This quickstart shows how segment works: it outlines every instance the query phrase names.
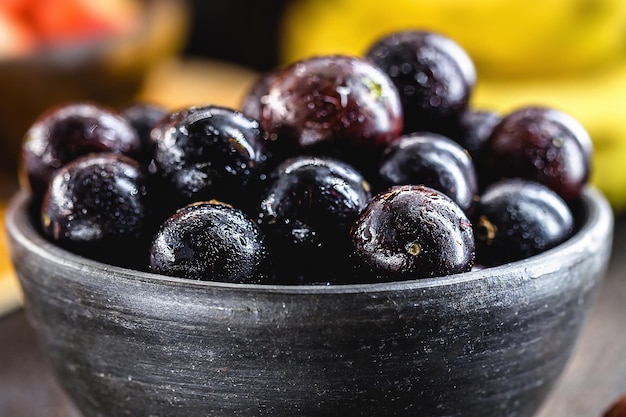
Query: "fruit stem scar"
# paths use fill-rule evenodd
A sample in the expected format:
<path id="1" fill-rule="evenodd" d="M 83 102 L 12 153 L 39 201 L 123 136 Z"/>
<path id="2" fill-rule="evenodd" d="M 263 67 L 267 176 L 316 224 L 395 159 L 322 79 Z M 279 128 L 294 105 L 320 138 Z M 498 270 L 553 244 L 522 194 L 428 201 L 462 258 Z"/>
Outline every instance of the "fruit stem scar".
<path id="1" fill-rule="evenodd" d="M 414 242 L 412 243 L 411 243 L 407 246 L 407 250 L 410 255 L 415 256 L 419 255 L 421 252 L 421 248 L 419 244 L 420 243 Z"/>
<path id="2" fill-rule="evenodd" d="M 383 95 L 383 88 L 381 84 L 373 80 L 368 78 L 369 79 L 364 80 L 364 84 L 366 85 L 369 90 L 372 97 L 376 100 L 380 99 Z"/>
<path id="3" fill-rule="evenodd" d="M 492 243 L 496 236 L 497 232 L 497 227 L 485 216 L 480 216 L 478 222 L 476 230 L 476 237 L 484 242 L 488 245 L 492 244 Z"/>

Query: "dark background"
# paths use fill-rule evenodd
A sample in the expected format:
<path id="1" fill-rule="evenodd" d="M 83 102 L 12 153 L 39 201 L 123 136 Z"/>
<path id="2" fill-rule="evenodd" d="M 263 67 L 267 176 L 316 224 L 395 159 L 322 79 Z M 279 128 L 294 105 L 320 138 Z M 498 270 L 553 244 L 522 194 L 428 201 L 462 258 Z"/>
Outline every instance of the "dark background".
<path id="1" fill-rule="evenodd" d="M 191 25 L 188 43 L 183 51 L 183 55 L 206 57 L 227 61 L 247 66 L 260 71 L 266 71 L 277 65 L 279 60 L 277 47 L 280 30 L 280 20 L 286 5 L 291 0 L 188 0 L 191 8 Z"/>

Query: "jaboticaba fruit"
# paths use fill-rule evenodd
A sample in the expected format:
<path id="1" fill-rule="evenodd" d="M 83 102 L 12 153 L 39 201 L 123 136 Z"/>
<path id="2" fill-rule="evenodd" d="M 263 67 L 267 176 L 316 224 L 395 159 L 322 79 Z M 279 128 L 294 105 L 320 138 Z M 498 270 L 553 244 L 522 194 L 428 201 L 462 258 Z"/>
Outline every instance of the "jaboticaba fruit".
<path id="1" fill-rule="evenodd" d="M 468 271 L 473 267 L 475 255 L 475 246 L 472 225 L 461 208 L 451 199 L 444 194 L 429 187 L 405 185 L 393 187 L 379 194 L 375 195 L 357 220 L 351 232 L 357 258 L 369 267 L 376 280 L 411 279 L 448 275 Z"/>

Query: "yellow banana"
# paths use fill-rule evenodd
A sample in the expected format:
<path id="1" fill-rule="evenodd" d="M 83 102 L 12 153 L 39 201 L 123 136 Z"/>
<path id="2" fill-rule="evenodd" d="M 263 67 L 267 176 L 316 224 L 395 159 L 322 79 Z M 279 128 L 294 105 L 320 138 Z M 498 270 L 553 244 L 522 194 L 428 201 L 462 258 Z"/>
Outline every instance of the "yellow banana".
<path id="1" fill-rule="evenodd" d="M 604 192 L 616 210 L 621 211 L 626 210 L 626 116 L 626 55 L 615 65 L 600 71 L 548 79 L 531 78 L 523 80 L 508 80 L 480 77 L 472 101 L 472 107 L 490 109 L 504 114 L 518 107 L 533 104 L 546 105 L 563 110 L 579 120 L 589 132 L 594 143 L 594 155 L 591 181 Z"/>
<path id="2" fill-rule="evenodd" d="M 484 75 L 504 77 L 554 74 L 586 70 L 608 62 L 626 46 L 626 1 L 619 0 L 386 0 L 300 0 L 292 3 L 285 16 L 281 49 L 286 62 L 321 53 L 339 53 L 362 54 L 371 42 L 390 31 L 407 28 L 423 28 L 438 31 L 456 40 L 473 58 L 479 71 Z"/>

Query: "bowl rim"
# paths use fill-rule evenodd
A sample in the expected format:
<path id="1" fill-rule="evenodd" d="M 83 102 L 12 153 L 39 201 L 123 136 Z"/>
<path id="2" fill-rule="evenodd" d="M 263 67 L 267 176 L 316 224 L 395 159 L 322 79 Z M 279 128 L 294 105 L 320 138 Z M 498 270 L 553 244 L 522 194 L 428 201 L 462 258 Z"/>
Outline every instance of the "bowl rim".
<path id="1" fill-rule="evenodd" d="M 30 222 L 27 209 L 31 199 L 30 193 L 25 190 L 18 190 L 11 198 L 6 208 L 5 219 L 6 232 L 9 238 L 9 252 L 14 250 L 12 240 L 29 252 L 52 263 L 84 273 L 88 271 L 95 275 L 105 273 L 132 280 L 170 286 L 182 286 L 191 288 L 204 289 L 300 294 L 335 294 L 340 293 L 389 292 L 405 290 L 422 290 L 434 287 L 441 287 L 485 279 L 496 276 L 504 277 L 515 271 L 521 271 L 532 277 L 558 271 L 563 265 L 546 261 L 557 253 L 561 259 L 573 259 L 572 256 L 585 252 L 589 247 L 588 239 L 593 236 L 611 239 L 614 225 L 614 213 L 605 196 L 592 185 L 587 185 L 583 191 L 580 200 L 583 213 L 583 220 L 572 237 L 558 246 L 525 259 L 505 264 L 452 275 L 375 283 L 298 285 L 258 284 L 242 284 L 212 281 L 201 281 L 169 276 L 112 265 L 74 254 L 45 239 Z"/>

